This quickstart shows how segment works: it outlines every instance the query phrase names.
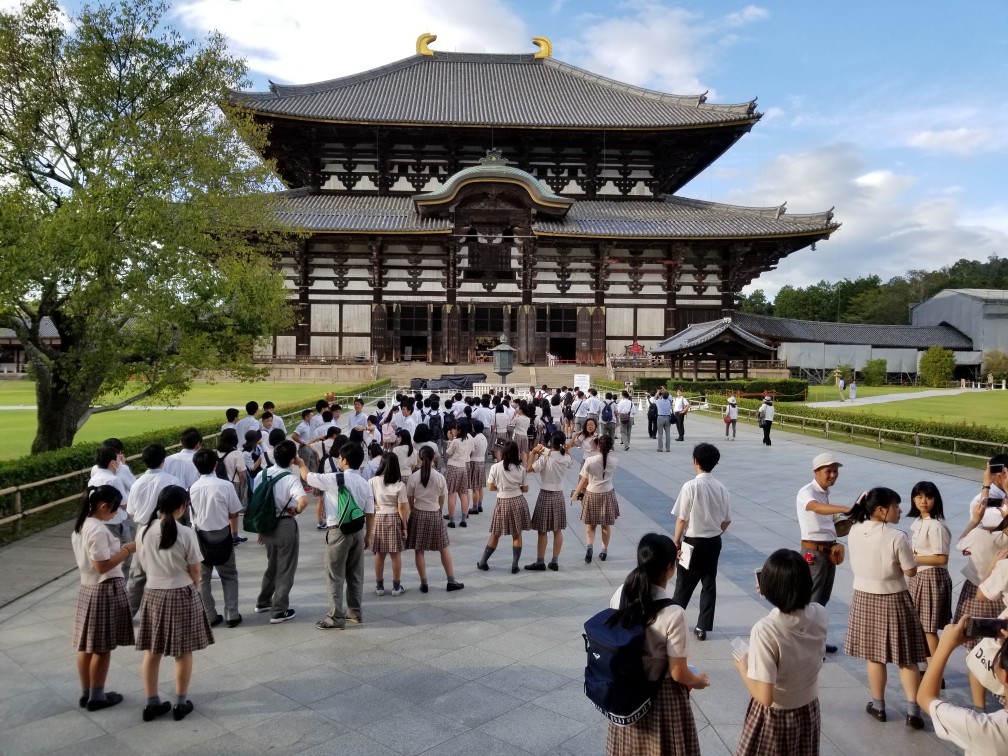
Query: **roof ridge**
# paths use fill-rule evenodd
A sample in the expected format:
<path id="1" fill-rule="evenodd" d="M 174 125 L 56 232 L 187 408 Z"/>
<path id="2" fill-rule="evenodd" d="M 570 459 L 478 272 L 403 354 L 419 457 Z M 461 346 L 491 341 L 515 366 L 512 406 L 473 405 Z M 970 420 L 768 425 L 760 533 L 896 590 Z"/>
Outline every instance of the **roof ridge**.
<path id="1" fill-rule="evenodd" d="M 777 219 L 786 214 L 789 220 L 829 223 L 833 219 L 835 206 L 823 211 L 808 213 L 787 213 L 786 201 L 776 206 L 746 206 L 723 203 L 692 198 L 671 194 L 662 195 L 662 202 L 701 209 L 719 210 L 738 215 L 751 215 L 761 217 L 771 217 Z"/>

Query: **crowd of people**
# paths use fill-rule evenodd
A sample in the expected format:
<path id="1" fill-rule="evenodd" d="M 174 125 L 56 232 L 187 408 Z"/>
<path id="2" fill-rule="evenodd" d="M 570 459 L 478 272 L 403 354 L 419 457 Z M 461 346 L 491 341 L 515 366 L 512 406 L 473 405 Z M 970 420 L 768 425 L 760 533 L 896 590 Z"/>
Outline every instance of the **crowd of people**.
<path id="1" fill-rule="evenodd" d="M 486 571 L 502 537 L 511 537 L 511 573 L 520 573 L 525 530 L 537 533 L 535 559 L 524 565 L 526 571 L 558 570 L 567 520 L 564 476 L 580 465 L 570 504 L 578 503 L 585 532 L 585 562 L 606 561 L 618 510 L 615 443 L 628 450 L 635 407 L 630 395 L 543 389 L 525 395 L 489 394 L 480 397 L 401 395 L 366 412 L 360 398 L 347 413 L 321 399 L 290 432 L 268 405 L 229 410 L 214 449 L 204 448 L 200 431 L 187 429 L 175 455 L 156 443 L 143 449 L 144 474 L 133 477 L 118 439 L 107 439 L 99 449 L 71 540 L 82 578 L 74 627 L 82 705 L 92 712 L 122 702 L 122 695 L 105 689 L 112 649 L 129 644 L 143 651 L 144 722 L 171 712 L 178 721 L 194 709 L 188 694 L 194 652 L 213 644 L 215 628 L 241 625 L 235 551 L 248 541 L 239 531 L 240 514 L 268 496 L 277 524 L 257 537 L 266 557 L 254 610 L 276 625 L 297 617 L 289 598 L 299 564 L 299 515 L 314 504 L 315 527 L 323 531 L 329 612 L 314 625 L 328 631 L 363 622 L 365 552 L 373 553 L 375 595 L 401 596 L 407 591 L 402 554 L 411 549 L 421 593 L 430 592 L 425 552 L 438 551 L 448 593 L 462 590 L 450 549 L 449 528 L 464 528 L 483 511 L 484 491 L 495 493 L 486 546 L 475 567 Z M 779 549 L 762 565 L 756 588 L 776 609 L 754 626 L 735 663 L 751 698 L 738 753 L 818 753 L 820 715 L 816 680 L 825 655 L 838 650 L 827 638 L 826 613 L 838 565 L 848 556 L 855 577 L 844 653 L 864 659 L 871 697 L 865 712 L 884 723 L 887 664 L 896 665 L 906 699 L 906 725 L 921 730 L 924 707 L 939 734 L 960 744 L 988 736 L 1005 746 L 1004 712 L 986 714 L 987 690 L 971 673 L 972 712 L 940 701 L 941 671 L 954 645 L 976 643 L 965 634 L 967 619 L 1002 615 L 1008 595 L 1007 454 L 992 457 L 956 548 L 969 557 L 955 614 L 947 565 L 953 543 L 938 487 L 923 480 L 910 491 L 910 537 L 892 527 L 901 518 L 900 495 L 887 487 L 867 490 L 852 507 L 829 502 L 842 465 L 835 455 L 823 452 L 812 461 L 813 479 L 795 497 L 800 550 Z M 714 627 L 718 562 L 724 533 L 731 523 L 730 491 L 712 475 L 721 454 L 712 443 L 699 443 L 691 454 L 696 477 L 684 484 L 674 502 L 672 537 L 648 534 L 639 542 L 637 567 L 611 600 L 623 623 L 647 625 L 646 663 L 657 689 L 653 710 L 630 727 L 609 727 L 608 753 L 699 753 L 688 692 L 709 682 L 687 663 L 685 609 L 700 585 L 700 612 L 692 634 L 701 642 Z M 689 400 L 660 390 L 648 406 L 657 410 L 656 436 L 667 444 L 674 423 L 681 441 Z M 175 697 L 162 702 L 157 688 L 160 657 L 175 657 Z M 218 611 L 211 586 L 214 575 L 220 579 L 224 611 Z M 1008 674 L 1003 646 L 994 666 L 997 680 Z M 526 499 L 531 475 L 540 481 L 534 507 Z M 385 563 L 391 566 L 391 587 L 386 588 Z M 729 402 L 725 434 L 733 429 Z M 922 681 L 919 665 L 930 662 Z"/>

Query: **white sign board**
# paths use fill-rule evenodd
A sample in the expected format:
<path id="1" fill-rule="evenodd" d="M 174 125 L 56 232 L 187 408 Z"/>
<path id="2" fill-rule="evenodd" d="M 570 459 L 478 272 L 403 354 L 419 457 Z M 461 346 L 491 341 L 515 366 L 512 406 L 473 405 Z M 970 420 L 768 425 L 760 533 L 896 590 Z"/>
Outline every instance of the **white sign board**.
<path id="1" fill-rule="evenodd" d="M 591 378 L 590 374 L 574 374 L 573 382 L 573 386 L 586 392 L 589 388 L 591 383 Z"/>

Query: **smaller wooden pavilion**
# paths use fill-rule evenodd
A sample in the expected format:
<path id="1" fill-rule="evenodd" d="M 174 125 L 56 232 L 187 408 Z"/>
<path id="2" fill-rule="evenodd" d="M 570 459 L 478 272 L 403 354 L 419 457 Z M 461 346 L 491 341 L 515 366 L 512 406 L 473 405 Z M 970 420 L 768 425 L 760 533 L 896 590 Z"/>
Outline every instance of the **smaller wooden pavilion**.
<path id="1" fill-rule="evenodd" d="M 662 342 L 652 350 L 652 354 L 667 356 L 671 362 L 670 375 L 675 375 L 678 366 L 678 377 L 684 378 L 684 366 L 688 360 L 692 360 L 694 380 L 698 379 L 701 362 L 714 364 L 714 371 L 718 380 L 731 378 L 731 366 L 733 362 L 742 362 L 742 378 L 748 378 L 749 360 L 767 360 L 773 358 L 775 351 L 773 346 L 734 323 L 731 318 L 726 317 L 720 320 L 692 325 Z"/>

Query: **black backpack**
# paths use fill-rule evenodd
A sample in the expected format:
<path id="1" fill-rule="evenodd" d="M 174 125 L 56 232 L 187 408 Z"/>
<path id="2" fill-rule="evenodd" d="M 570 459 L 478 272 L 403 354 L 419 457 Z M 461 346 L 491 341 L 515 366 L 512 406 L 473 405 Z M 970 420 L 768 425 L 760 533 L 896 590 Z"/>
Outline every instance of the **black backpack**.
<path id="1" fill-rule="evenodd" d="M 655 420 L 658 416 L 658 412 L 656 404 L 652 401 L 650 401 L 647 413 L 648 419 Z"/>
<path id="2" fill-rule="evenodd" d="M 443 414 L 439 411 L 434 411 L 427 417 L 427 424 L 431 431 L 432 440 L 437 441 L 443 439 Z"/>
<path id="3" fill-rule="evenodd" d="M 661 684 L 647 678 L 644 663 L 646 625 L 635 625 L 627 629 L 615 622 L 616 609 L 606 609 L 590 618 L 584 625 L 584 638 L 588 664 L 585 669 L 585 694 L 610 721 L 619 726 L 629 726 L 640 720 L 649 710 Z M 673 604 L 672 599 L 662 599 L 654 602 L 658 612 Z"/>
<path id="4" fill-rule="evenodd" d="M 215 468 L 215 473 L 217 477 L 223 480 L 229 481 L 231 480 L 227 473 L 225 461 L 228 455 L 227 453 L 223 457 L 217 452 L 217 462 Z"/>
<path id="5" fill-rule="evenodd" d="M 325 446 L 325 441 L 321 441 L 323 453 L 318 465 L 318 472 L 323 474 L 328 472 L 337 473 L 340 471 L 335 458 L 332 454 L 334 442 L 330 442 L 329 450 Z M 328 463 L 329 470 L 325 470 L 327 461 Z"/>
<path id="6" fill-rule="evenodd" d="M 613 422 L 613 402 L 609 401 L 606 401 L 601 409 L 600 418 L 602 422 Z"/>

